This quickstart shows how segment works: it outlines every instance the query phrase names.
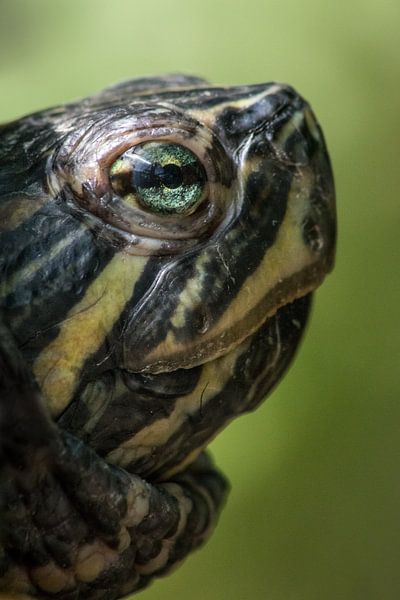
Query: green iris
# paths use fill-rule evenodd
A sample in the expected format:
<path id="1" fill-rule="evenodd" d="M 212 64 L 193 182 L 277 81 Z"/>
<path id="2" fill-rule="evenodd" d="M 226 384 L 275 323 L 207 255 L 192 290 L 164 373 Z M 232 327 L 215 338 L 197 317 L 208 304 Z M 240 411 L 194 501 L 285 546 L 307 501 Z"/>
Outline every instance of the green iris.
<path id="1" fill-rule="evenodd" d="M 113 188 L 120 195 L 129 200 L 137 199 L 140 203 L 153 212 L 164 214 L 186 214 L 192 212 L 197 206 L 202 197 L 206 183 L 206 176 L 205 171 L 198 158 L 187 148 L 178 144 L 163 142 L 148 142 L 133 147 L 122 155 L 112 166 L 110 172 L 110 177 Z"/>

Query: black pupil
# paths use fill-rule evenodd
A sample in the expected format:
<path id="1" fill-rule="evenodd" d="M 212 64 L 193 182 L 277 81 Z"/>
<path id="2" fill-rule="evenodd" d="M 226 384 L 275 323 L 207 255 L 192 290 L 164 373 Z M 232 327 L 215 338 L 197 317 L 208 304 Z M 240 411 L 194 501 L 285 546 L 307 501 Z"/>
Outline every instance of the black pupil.
<path id="1" fill-rule="evenodd" d="M 183 184 L 183 176 L 182 169 L 178 165 L 170 163 L 164 166 L 157 164 L 155 166 L 155 175 L 158 176 L 162 183 L 166 186 L 170 188 L 176 188 Z"/>
<path id="2" fill-rule="evenodd" d="M 177 188 L 183 184 L 183 175 L 182 168 L 175 164 L 171 163 L 163 166 L 158 163 L 146 163 L 144 162 L 137 165 L 134 171 L 134 185 L 136 189 L 143 188 L 156 188 L 163 185 L 169 188 Z"/>

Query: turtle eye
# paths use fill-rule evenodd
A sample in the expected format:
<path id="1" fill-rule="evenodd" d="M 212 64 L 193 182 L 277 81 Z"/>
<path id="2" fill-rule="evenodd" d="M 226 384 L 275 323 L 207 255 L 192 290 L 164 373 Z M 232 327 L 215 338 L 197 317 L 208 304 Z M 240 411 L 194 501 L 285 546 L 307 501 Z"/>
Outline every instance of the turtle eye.
<path id="1" fill-rule="evenodd" d="M 184 146 L 175 143 L 158 141 L 160 142 L 145 142 L 132 147 L 118 158 L 112 165 L 110 171 L 110 179 L 113 190 L 130 206 L 135 207 L 139 205 L 154 213 L 167 215 L 182 214 L 187 215 L 193 213 L 204 198 L 207 185 L 207 179 L 205 169 L 194 153 Z"/>

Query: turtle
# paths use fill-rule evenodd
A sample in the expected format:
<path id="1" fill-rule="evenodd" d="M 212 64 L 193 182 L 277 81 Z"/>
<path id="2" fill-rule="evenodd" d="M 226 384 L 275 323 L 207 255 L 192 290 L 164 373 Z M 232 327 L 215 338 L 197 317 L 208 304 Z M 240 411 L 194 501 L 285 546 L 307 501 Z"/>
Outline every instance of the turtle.
<path id="1" fill-rule="evenodd" d="M 313 293 L 333 266 L 336 234 L 335 199 L 332 170 L 322 131 L 308 103 L 291 87 L 277 82 L 226 87 L 184 74 L 128 80 L 87 98 L 31 114 L 0 126 L 0 592 L 30 598 L 113 600 L 144 588 L 155 576 L 162 576 L 210 537 L 230 487 L 205 450 L 208 443 L 232 418 L 255 409 L 282 377 L 293 358 L 306 326 Z"/>

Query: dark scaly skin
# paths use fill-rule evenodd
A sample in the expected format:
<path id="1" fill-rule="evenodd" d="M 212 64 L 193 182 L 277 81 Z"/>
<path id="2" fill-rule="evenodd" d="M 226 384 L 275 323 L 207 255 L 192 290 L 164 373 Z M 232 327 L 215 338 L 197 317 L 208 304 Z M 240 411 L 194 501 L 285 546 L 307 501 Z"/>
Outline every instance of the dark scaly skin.
<path id="1" fill-rule="evenodd" d="M 289 87 L 272 84 L 226 88 L 211 87 L 198 78 L 172 77 L 131 81 L 79 102 L 35 114 L 0 127 L 0 590 L 42 598 L 80 599 L 117 598 L 144 587 L 155 575 L 162 575 L 206 539 L 214 527 L 228 488 L 225 480 L 201 450 L 235 416 L 254 409 L 279 380 L 292 359 L 305 327 L 312 292 L 332 266 L 335 236 L 335 214 L 332 176 L 323 137 L 308 104 Z M 199 158 L 208 177 L 207 196 L 191 215 L 157 215 L 128 204 L 111 189 L 108 171 L 115 160 L 134 144 L 156 139 L 186 146 Z"/>

